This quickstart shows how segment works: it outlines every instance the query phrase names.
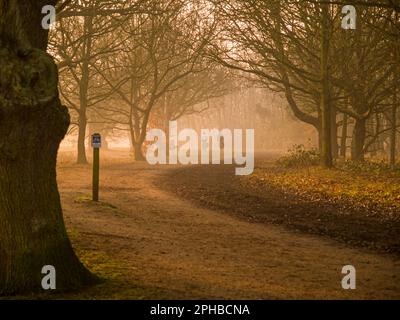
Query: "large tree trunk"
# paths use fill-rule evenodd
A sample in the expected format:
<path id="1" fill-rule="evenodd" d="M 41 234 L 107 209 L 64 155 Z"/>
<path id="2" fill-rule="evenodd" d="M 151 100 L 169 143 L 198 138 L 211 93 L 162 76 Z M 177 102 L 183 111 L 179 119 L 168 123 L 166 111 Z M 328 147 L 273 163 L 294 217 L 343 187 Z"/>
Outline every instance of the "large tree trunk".
<path id="1" fill-rule="evenodd" d="M 397 126 L 397 122 L 398 100 L 398 95 L 399 75 L 398 73 L 400 70 L 397 63 L 393 74 L 394 81 L 397 85 L 395 87 L 393 94 L 393 104 L 391 112 L 391 124 L 390 147 L 390 165 L 393 170 L 396 166 L 396 146 Z M 394 49 L 393 56 L 393 60 L 396 64 L 399 58 L 399 49 L 400 47 L 398 43 Z M 396 20 L 397 22 L 399 17 L 398 12 L 396 12 Z"/>
<path id="2" fill-rule="evenodd" d="M 391 112 L 391 123 L 390 144 L 390 165 L 392 169 L 395 169 L 396 163 L 396 145 L 397 125 L 397 93 L 395 88 L 395 91 L 393 95 L 393 104 Z"/>
<path id="3" fill-rule="evenodd" d="M 41 4 L 55 4 L 56 1 L 10 1 L 0 0 L 0 294 L 18 294 L 42 291 L 41 282 L 43 275 L 41 271 L 44 265 L 53 265 L 56 270 L 56 282 L 58 290 L 74 289 L 93 282 L 95 279 L 79 261 L 73 251 L 65 229 L 56 180 L 56 158 L 59 145 L 65 134 L 69 125 L 69 117 L 67 109 L 61 105 L 58 95 L 58 71 L 51 57 L 44 52 L 47 44 L 47 33 L 41 27 Z M 25 32 L 29 26 L 29 33 Z"/>
<path id="4" fill-rule="evenodd" d="M 136 161 L 145 161 L 146 159 L 143 154 L 142 147 L 143 147 L 143 143 L 135 143 L 134 148 L 134 157 Z"/>
<path id="5" fill-rule="evenodd" d="M 87 122 L 88 96 L 90 77 L 89 60 L 91 55 L 92 47 L 93 18 L 92 16 L 91 16 L 84 16 L 84 28 L 86 36 L 84 44 L 84 55 L 85 59 L 82 64 L 82 74 L 79 89 L 80 98 L 79 119 L 78 147 L 77 162 L 79 164 L 87 164 L 86 149 L 85 142 L 86 138 Z"/>
<path id="6" fill-rule="evenodd" d="M 320 65 L 321 71 L 321 99 L 320 104 L 322 125 L 321 123 L 322 133 L 322 138 L 321 161 L 323 166 L 329 168 L 333 166 L 331 128 L 331 124 L 332 122 L 329 83 L 329 26 L 330 22 L 329 9 L 329 4 L 322 4 L 322 9 L 321 46 L 321 61 Z"/>
<path id="7" fill-rule="evenodd" d="M 139 141 L 137 137 L 136 129 L 135 129 L 133 124 L 131 122 L 130 128 L 130 132 L 129 130 L 130 136 L 131 150 L 133 150 L 134 154 L 134 159 L 137 161 L 144 161 L 146 160 L 143 154 L 142 148 L 143 144 L 143 141 Z"/>
<path id="8" fill-rule="evenodd" d="M 86 164 L 88 163 L 86 155 L 86 148 L 85 144 L 86 136 L 87 121 L 85 112 L 80 112 L 79 115 L 79 125 L 78 136 L 77 163 L 80 164 Z"/>
<path id="9" fill-rule="evenodd" d="M 352 153 L 351 153 L 353 162 L 354 161 L 363 161 L 364 159 L 364 148 L 366 136 L 366 119 L 356 119 L 352 140 Z"/>
<path id="10" fill-rule="evenodd" d="M 340 155 L 342 158 L 346 158 L 347 144 L 347 134 L 348 120 L 348 116 L 347 114 L 343 114 L 342 126 L 341 135 L 340 154 Z"/>
<path id="11" fill-rule="evenodd" d="M 169 159 L 169 154 L 170 156 L 169 149 L 170 143 L 169 139 L 170 131 L 170 123 L 172 115 L 171 116 L 170 109 L 170 99 L 167 98 L 169 97 L 165 97 L 163 98 L 162 99 L 162 104 L 164 112 L 163 117 L 164 115 L 163 120 L 164 124 L 163 124 L 165 135 L 166 133 L 166 151 L 167 159 Z"/>
<path id="12" fill-rule="evenodd" d="M 338 132 L 337 117 L 337 113 L 336 108 L 332 108 L 331 117 L 331 141 L 332 155 L 333 159 L 337 159 L 338 157 L 339 152 L 338 137 Z"/>

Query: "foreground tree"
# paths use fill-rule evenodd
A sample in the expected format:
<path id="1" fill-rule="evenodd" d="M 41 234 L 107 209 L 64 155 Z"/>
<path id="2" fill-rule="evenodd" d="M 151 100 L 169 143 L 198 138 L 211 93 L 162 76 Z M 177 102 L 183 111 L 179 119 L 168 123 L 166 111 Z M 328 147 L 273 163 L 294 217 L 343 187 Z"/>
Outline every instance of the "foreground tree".
<path id="1" fill-rule="evenodd" d="M 95 278 L 80 262 L 73 251 L 65 229 L 56 180 L 56 158 L 59 145 L 69 127 L 69 117 L 67 109 L 61 105 L 58 92 L 58 74 L 56 65 L 50 56 L 45 53 L 49 34 L 41 26 L 41 10 L 44 5 L 56 5 L 57 0 L 27 0 L 23 1 L 11 0 L 0 0 L 0 294 L 28 293 L 41 290 L 42 266 L 53 265 L 57 273 L 57 289 L 62 290 L 74 289 L 93 282 Z"/>

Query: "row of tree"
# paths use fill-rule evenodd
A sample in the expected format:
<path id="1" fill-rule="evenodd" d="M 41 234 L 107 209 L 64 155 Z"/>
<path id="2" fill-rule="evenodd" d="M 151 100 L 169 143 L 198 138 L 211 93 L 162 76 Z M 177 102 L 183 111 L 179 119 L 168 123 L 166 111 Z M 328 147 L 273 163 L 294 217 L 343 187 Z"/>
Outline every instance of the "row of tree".
<path id="1" fill-rule="evenodd" d="M 235 71 L 245 81 L 249 80 L 281 94 L 296 117 L 317 129 L 323 165 L 330 167 L 337 156 L 346 156 L 348 141 L 351 136 L 351 156 L 353 160 L 363 160 L 366 153 L 379 151 L 389 144 L 390 161 L 393 166 L 396 161 L 396 140 L 398 128 L 399 48 L 399 7 L 395 1 L 346 1 L 356 6 L 355 30 L 343 29 L 342 1 L 246 0 L 181 0 L 159 1 L 137 1 L 81 1 L 71 3 L 61 14 L 51 42 L 51 50 L 57 59 L 61 76 L 60 89 L 63 99 L 73 113 L 73 124 L 78 133 L 78 163 L 86 163 L 85 140 L 88 122 L 102 124 L 105 128 L 127 131 L 137 160 L 143 159 L 142 148 L 149 123 L 163 119 L 165 128 L 167 122 L 191 113 L 204 111 L 204 102 L 234 90 L 235 85 L 228 75 Z"/>
<path id="2" fill-rule="evenodd" d="M 328 167 L 333 166 L 333 159 L 338 156 L 339 148 L 342 155 L 346 154 L 349 123 L 353 126 L 351 154 L 353 160 L 363 160 L 366 152 L 380 140 L 390 133 L 390 164 L 395 165 L 396 143 L 396 134 L 399 127 L 398 120 L 399 68 L 399 32 L 398 5 L 390 3 L 365 1 L 357 1 L 356 10 L 357 14 L 356 27 L 352 30 L 342 28 L 343 14 L 341 5 L 334 5 L 326 1 L 301 1 L 279 0 L 263 1 L 251 0 L 239 1 L 214 1 L 221 24 L 221 30 L 218 43 L 214 47 L 213 56 L 223 65 L 246 73 L 272 90 L 282 93 L 286 98 L 289 106 L 298 119 L 315 127 L 319 135 L 319 142 L 323 164 Z M 339 125 L 341 129 L 341 141 L 338 140 Z"/>
<path id="3" fill-rule="evenodd" d="M 198 105 L 214 97 L 222 95 L 229 89 L 224 82 L 225 70 L 205 57 L 205 51 L 217 26 L 215 21 L 206 19 L 205 5 L 200 1 L 175 0 L 171 1 L 148 1 L 140 6 L 136 2 L 136 11 L 120 14 L 124 7 L 130 8 L 128 0 L 121 5 L 120 1 L 108 2 L 109 10 L 103 9 L 104 1 L 82 1 L 68 9 L 78 13 L 68 15 L 60 20 L 51 40 L 51 50 L 58 61 L 60 73 L 60 92 L 66 104 L 72 112 L 73 122 L 78 132 L 78 163 L 86 163 L 85 142 L 88 120 L 93 124 L 100 123 L 115 130 L 127 131 L 136 160 L 143 160 L 142 149 L 149 123 L 163 119 L 165 124 L 184 115 L 203 110 Z M 104 11 L 113 13 L 104 15 L 96 13 Z M 81 11 L 89 14 L 78 16 Z"/>

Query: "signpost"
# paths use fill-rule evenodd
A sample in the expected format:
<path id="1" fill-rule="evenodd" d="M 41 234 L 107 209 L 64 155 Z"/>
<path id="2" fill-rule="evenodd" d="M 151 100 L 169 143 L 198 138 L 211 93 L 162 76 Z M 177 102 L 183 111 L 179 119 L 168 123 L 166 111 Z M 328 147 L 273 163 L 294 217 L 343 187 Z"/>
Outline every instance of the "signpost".
<path id="1" fill-rule="evenodd" d="M 99 157 L 101 145 L 101 135 L 97 133 L 96 133 L 92 135 L 93 158 L 93 187 L 92 200 L 97 202 L 98 201 L 99 201 L 99 167 Z"/>

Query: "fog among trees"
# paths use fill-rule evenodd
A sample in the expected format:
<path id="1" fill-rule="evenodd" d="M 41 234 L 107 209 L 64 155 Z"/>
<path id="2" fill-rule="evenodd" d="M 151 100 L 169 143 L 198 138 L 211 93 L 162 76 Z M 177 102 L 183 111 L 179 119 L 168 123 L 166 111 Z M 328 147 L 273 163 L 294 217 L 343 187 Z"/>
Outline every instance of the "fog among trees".
<path id="1" fill-rule="evenodd" d="M 398 0 L 0 0 L 0 295 L 27 294 L 40 291 L 43 274 L 39 271 L 48 264 L 57 269 L 57 288 L 64 292 L 98 284 L 103 274 L 96 272 L 93 255 L 87 255 L 90 240 L 100 244 L 95 253 L 109 254 L 115 246 L 116 257 L 148 265 L 151 254 L 136 247 L 137 256 L 130 255 L 123 249 L 149 239 L 147 243 L 158 243 L 155 234 L 171 237 L 182 216 L 182 234 L 201 235 L 203 230 L 211 230 L 211 238 L 217 244 L 223 234 L 232 232 L 224 228 L 243 230 L 243 238 L 236 244 L 251 265 L 253 257 L 258 256 L 258 240 L 249 240 L 244 234 L 259 234 L 253 225 L 239 226 L 231 218 L 269 228 L 272 223 L 297 232 L 321 235 L 346 244 L 343 250 L 333 245 L 326 249 L 332 259 L 338 254 L 347 257 L 347 249 L 353 246 L 375 250 L 376 258 L 383 252 L 399 256 L 399 155 L 400 155 L 400 2 Z M 188 138 L 193 131 L 199 140 L 195 158 L 201 156 L 199 150 L 212 153 L 216 145 L 231 162 L 225 160 L 225 166 L 178 166 L 178 168 L 150 167 L 147 155 L 152 143 L 162 143 L 162 138 L 148 140 L 149 133 L 164 132 L 166 157 L 175 157 L 172 151 L 179 147 L 191 149 L 179 136 L 174 141 L 170 136 L 171 123 L 178 123 L 178 131 L 189 129 L 181 135 Z M 94 132 L 102 135 L 101 194 L 106 199 L 95 207 L 89 196 L 91 191 L 92 139 Z M 250 144 L 244 134 L 254 132 L 255 167 L 249 177 L 235 177 L 230 170 L 232 161 L 243 155 L 229 149 L 241 146 L 244 151 Z M 228 293 L 221 288 L 215 297 L 264 299 L 265 288 L 252 291 L 241 282 L 243 296 Z M 192 296 L 210 297 L 206 287 L 224 280 L 209 279 L 203 269 L 198 269 L 197 278 L 204 282 Z M 177 274 L 168 258 L 153 258 L 161 274 Z M 202 143 L 201 129 L 216 130 L 218 143 Z M 165 280 L 156 279 L 157 272 L 136 275 L 150 287 Z M 212 226 L 220 224 L 210 212 L 228 212 L 230 221 L 214 230 Z M 55 22 L 47 29 L 45 7 L 55 8 Z M 381 264 L 388 268 L 381 283 L 386 283 L 386 275 L 397 271 L 377 258 L 376 270 Z M 201 265 L 201 254 L 188 263 L 182 255 L 182 266 Z M 310 262 L 319 258 L 312 255 L 323 250 L 319 241 L 309 245 L 318 249 L 310 253 Z M 303 242 L 283 235 L 282 246 Z M 241 265 L 241 258 L 230 256 L 233 268 Z M 138 235 L 147 227 L 161 228 L 151 233 Z M 314 297 L 339 297 L 318 291 Z M 177 279 L 175 291 L 187 291 Z M 398 286 L 387 294 L 399 298 Z M 362 298 L 373 296 L 373 284 Z M 202 229 L 199 215 L 210 223 Z M 260 283 L 255 270 L 252 287 Z M 210 268 L 224 264 L 216 258 Z M 240 130 L 240 141 L 235 141 L 235 130 Z M 229 139 L 220 132 L 233 132 Z M 291 297 L 309 297 L 306 292 Z M 163 252 L 179 241 L 171 241 Z M 281 298 L 289 291 L 275 293 Z M 247 250 L 255 242 L 254 253 Z M 288 259 L 297 260 L 295 251 Z M 124 236 L 134 240 L 122 243 Z M 118 218 L 128 219 L 125 225 Z"/>

